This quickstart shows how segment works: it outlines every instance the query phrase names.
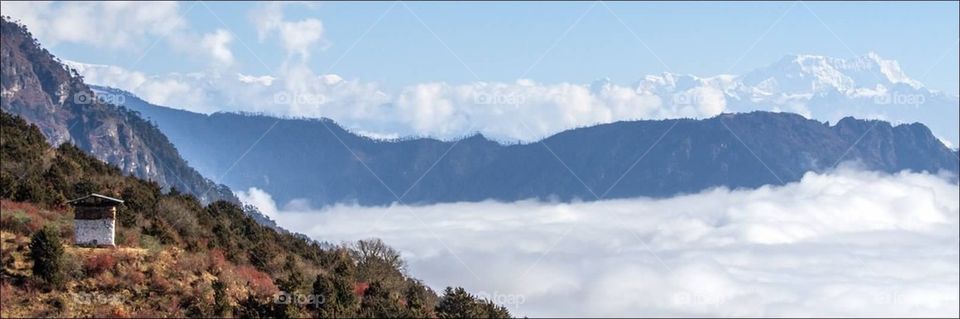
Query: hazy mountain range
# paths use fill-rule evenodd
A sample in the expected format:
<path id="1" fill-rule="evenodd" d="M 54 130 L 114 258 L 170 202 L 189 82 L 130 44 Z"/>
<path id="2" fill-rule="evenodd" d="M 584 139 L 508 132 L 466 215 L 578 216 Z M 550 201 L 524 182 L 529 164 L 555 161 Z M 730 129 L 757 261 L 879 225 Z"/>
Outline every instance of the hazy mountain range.
<path id="1" fill-rule="evenodd" d="M 753 187 L 798 181 L 806 171 L 825 171 L 844 161 L 856 162 L 864 168 L 889 172 L 904 170 L 958 172 L 957 156 L 920 123 L 894 126 L 886 122 L 846 118 L 833 125 L 804 118 L 796 114 L 761 112 L 723 115 L 705 120 L 682 119 L 651 121 L 626 121 L 565 131 L 538 142 L 505 145 L 478 135 L 450 142 L 426 138 L 385 141 L 357 135 L 327 119 L 284 119 L 254 114 L 219 113 L 207 115 L 153 105 L 127 93 L 125 105 L 155 123 L 174 142 L 191 164 L 204 174 L 241 191 L 254 187 L 270 192 L 279 203 L 306 198 L 311 205 L 327 205 L 345 201 L 366 204 L 387 204 L 399 200 L 408 204 L 493 199 L 509 201 L 530 198 L 566 200 L 670 195 L 693 192 L 712 187 Z M 101 94 L 126 94 L 118 90 L 99 87 Z"/>

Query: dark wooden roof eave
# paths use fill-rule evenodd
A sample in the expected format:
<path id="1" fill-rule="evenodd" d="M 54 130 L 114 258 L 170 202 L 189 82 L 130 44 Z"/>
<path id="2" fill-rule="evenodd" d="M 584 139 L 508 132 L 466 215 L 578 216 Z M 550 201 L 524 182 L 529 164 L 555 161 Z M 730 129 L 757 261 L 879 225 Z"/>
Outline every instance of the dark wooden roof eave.
<path id="1" fill-rule="evenodd" d="M 111 202 L 117 205 L 125 203 L 124 201 L 119 199 L 99 194 L 94 193 L 87 195 L 71 200 L 67 201 L 67 204 L 73 205 L 77 203 L 92 197 L 107 201 L 107 202 Z"/>

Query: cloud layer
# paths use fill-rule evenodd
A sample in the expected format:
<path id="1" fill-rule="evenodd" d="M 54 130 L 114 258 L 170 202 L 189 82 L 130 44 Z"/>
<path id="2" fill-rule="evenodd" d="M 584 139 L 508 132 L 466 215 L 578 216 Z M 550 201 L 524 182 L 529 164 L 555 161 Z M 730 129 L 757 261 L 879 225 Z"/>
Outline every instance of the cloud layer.
<path id="1" fill-rule="evenodd" d="M 386 92 L 375 83 L 345 79 L 335 74 L 317 74 L 295 61 L 281 67 L 275 75 L 223 74 L 218 73 L 150 75 L 114 66 L 86 64 L 68 61 L 69 65 L 77 69 L 88 82 L 127 90 L 152 103 L 204 113 L 223 111 L 261 112 L 274 115 L 300 117 L 329 117 L 349 128 L 375 136 L 429 136 L 444 139 L 451 139 L 479 132 L 502 141 L 535 140 L 567 129 L 621 120 L 712 117 L 726 110 L 726 100 L 721 90 L 707 87 L 696 87 L 665 95 L 660 95 L 602 81 L 588 85 L 572 83 L 540 83 L 523 79 L 512 82 L 476 82 L 461 84 L 434 82 L 416 84 L 401 88 L 396 92 Z"/>
<path id="2" fill-rule="evenodd" d="M 902 83 L 900 78 L 887 79 L 873 88 L 855 86 L 847 75 L 836 77 L 826 76 L 839 73 L 836 69 L 792 71 L 794 66 L 807 60 L 790 60 L 741 76 L 723 75 L 705 78 L 676 74 L 648 75 L 632 87 L 602 80 L 587 84 L 565 82 L 541 83 L 524 78 L 511 82 L 474 82 L 459 84 L 440 82 L 417 83 L 391 91 L 384 90 L 376 83 L 344 78 L 336 74 L 317 74 L 302 62 L 307 50 L 291 49 L 289 59 L 272 75 L 256 75 L 215 71 L 206 73 L 150 75 L 117 67 L 70 62 L 89 82 L 124 89 L 156 104 L 206 113 L 221 111 L 259 112 L 273 115 L 297 117 L 328 117 L 353 130 L 372 136 L 428 136 L 443 139 L 453 139 L 478 132 L 504 142 L 533 141 L 568 129 L 625 120 L 680 118 L 708 118 L 724 112 L 747 112 L 757 110 L 794 112 L 818 120 L 836 122 L 847 116 L 903 123 L 922 122 L 945 142 L 956 145 L 958 109 L 957 97 Z M 228 62 L 233 59 L 229 51 L 216 49 L 230 43 L 228 35 L 216 33 L 206 42 L 219 61 Z M 876 68 L 884 63 L 896 63 L 873 56 L 850 60 Z M 805 78 L 804 72 L 823 76 L 797 85 L 795 78 Z M 838 65 L 854 63 L 843 59 L 832 59 Z M 281 20 L 278 25 L 294 23 Z"/>
<path id="3" fill-rule="evenodd" d="M 281 225 L 320 240 L 336 242 L 378 237 L 404 252 L 411 273 L 432 285 L 459 284 L 508 306 L 517 315 L 548 316 L 958 316 L 960 275 L 958 232 L 958 186 L 932 175 L 904 173 L 894 175 L 842 170 L 831 174 L 808 174 L 799 182 L 780 187 L 764 187 L 754 190 L 713 190 L 661 200 L 637 199 L 565 204 L 527 201 L 512 203 L 491 202 L 382 207 L 338 206 L 317 212 L 293 202 L 278 209 L 268 194 L 253 188 L 239 197 L 261 208 Z"/>

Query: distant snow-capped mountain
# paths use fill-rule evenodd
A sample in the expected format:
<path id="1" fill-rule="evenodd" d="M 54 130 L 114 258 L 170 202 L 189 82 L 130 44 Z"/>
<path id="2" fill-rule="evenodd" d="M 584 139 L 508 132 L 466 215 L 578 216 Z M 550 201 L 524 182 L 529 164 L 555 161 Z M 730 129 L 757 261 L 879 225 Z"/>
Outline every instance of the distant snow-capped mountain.
<path id="1" fill-rule="evenodd" d="M 897 62 L 871 52 L 860 57 L 841 58 L 812 55 L 788 55 L 769 65 L 738 75 L 725 74 L 707 77 L 668 73 L 643 76 L 634 85 L 619 85 L 605 79 L 586 84 L 557 83 L 547 84 L 521 79 L 515 83 L 483 82 L 465 84 L 431 83 L 413 85 L 394 92 L 385 92 L 372 83 L 344 79 L 334 74 L 313 74 L 306 70 L 288 70 L 287 74 L 230 76 L 217 73 L 149 75 L 112 66 L 67 62 L 90 82 L 126 90 L 150 102 L 208 114 L 218 111 L 256 112 L 290 117 L 331 118 L 358 132 L 369 132 L 370 136 L 428 136 L 448 140 L 478 132 L 500 141 L 533 141 L 568 129 L 623 120 L 685 118 L 708 118 L 724 112 L 774 111 L 798 113 L 808 118 L 835 123 L 846 116 L 889 121 L 895 123 L 923 123 L 948 146 L 960 145 L 960 109 L 957 96 L 929 89 L 905 73 Z"/>
<path id="2" fill-rule="evenodd" d="M 884 59 L 872 51 L 866 55 L 847 59 L 813 55 L 789 55 L 770 65 L 739 75 L 724 75 L 704 77 L 666 73 L 659 75 L 649 75 L 635 85 L 637 92 L 671 98 L 675 102 L 687 102 L 684 97 L 697 97 L 689 92 L 710 90 L 722 92 L 727 112 L 743 112 L 759 110 L 796 112 L 810 118 L 835 122 L 846 116 L 880 119 L 897 123 L 908 123 L 919 122 L 929 126 L 938 137 L 949 145 L 957 145 L 960 113 L 958 109 L 958 97 L 926 88 L 922 83 L 905 75 L 897 61 Z"/>

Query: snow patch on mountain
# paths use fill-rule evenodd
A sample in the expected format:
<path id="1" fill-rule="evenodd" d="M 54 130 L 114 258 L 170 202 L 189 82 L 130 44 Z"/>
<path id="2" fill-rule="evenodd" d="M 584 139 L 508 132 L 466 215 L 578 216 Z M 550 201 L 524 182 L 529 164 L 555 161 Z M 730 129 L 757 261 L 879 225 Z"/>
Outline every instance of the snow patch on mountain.
<path id="1" fill-rule="evenodd" d="M 740 75 L 726 74 L 705 77 L 689 74 L 662 73 L 642 76 L 633 85 L 622 85 L 605 78 L 587 84 L 567 83 L 541 83 L 528 79 L 519 79 L 513 82 L 480 82 L 461 84 L 438 82 L 416 84 L 391 92 L 384 91 L 375 83 L 347 80 L 337 74 L 315 74 L 305 69 L 288 69 L 276 75 L 238 75 L 233 78 L 214 73 L 150 75 L 113 66 L 66 62 L 93 83 L 127 90 L 152 103 L 206 113 L 221 111 L 255 112 L 288 117 L 328 117 L 356 131 L 367 132 L 371 137 L 394 136 L 423 136 L 451 139 L 479 132 L 501 141 L 532 141 L 567 129 L 622 120 L 711 117 L 724 112 L 747 112 L 756 110 L 797 113 L 809 118 L 834 122 L 846 116 L 885 120 L 897 123 L 923 122 L 939 136 L 955 145 L 960 144 L 958 97 L 929 89 L 907 75 L 897 62 L 871 52 L 859 57 L 839 58 L 804 54 L 788 55 L 772 64 Z"/>

